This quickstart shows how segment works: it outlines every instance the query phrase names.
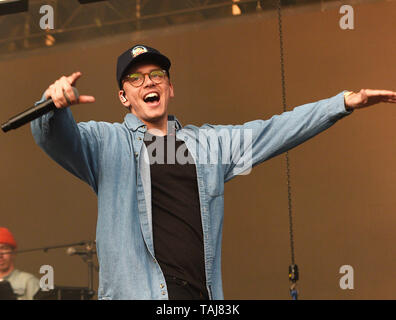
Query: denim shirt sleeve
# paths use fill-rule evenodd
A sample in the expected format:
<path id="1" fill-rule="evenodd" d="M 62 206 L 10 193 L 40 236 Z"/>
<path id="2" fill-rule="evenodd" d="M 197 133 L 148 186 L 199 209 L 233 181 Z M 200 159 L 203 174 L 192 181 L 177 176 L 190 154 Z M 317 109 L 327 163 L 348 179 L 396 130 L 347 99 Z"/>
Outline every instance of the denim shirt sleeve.
<path id="1" fill-rule="evenodd" d="M 330 98 L 307 104 L 297 107 L 292 110 L 273 117 L 267 120 L 256 120 L 248 122 L 242 125 L 230 126 L 217 126 L 217 130 L 222 129 L 230 130 L 231 139 L 220 139 L 220 148 L 228 150 L 226 153 L 230 155 L 230 159 L 223 164 L 224 172 L 224 181 L 228 181 L 237 175 L 241 175 L 249 173 L 252 167 L 295 147 L 330 127 L 340 119 L 348 115 L 352 112 L 345 109 L 344 91 Z M 239 145 L 235 146 L 233 141 L 238 141 Z"/>
<path id="2" fill-rule="evenodd" d="M 99 157 L 101 145 L 101 140 L 100 129 L 98 123 L 93 121 L 76 123 L 69 108 L 61 108 L 50 112 L 31 122 L 31 129 L 34 140 L 50 157 L 67 170 L 90 185 L 97 194 L 98 188 L 98 175 Z M 43 95 L 42 99 L 35 104 L 45 101 L 45 96 Z"/>

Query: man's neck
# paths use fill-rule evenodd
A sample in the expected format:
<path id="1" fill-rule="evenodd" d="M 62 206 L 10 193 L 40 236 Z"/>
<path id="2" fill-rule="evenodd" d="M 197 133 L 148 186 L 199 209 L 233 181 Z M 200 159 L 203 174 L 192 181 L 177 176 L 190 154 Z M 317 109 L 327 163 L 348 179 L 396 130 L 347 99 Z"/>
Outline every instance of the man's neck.
<path id="1" fill-rule="evenodd" d="M 167 135 L 167 129 L 168 120 L 167 122 L 168 116 L 166 115 L 167 116 L 163 118 L 156 122 L 150 122 L 142 120 L 145 124 L 147 126 L 147 130 L 150 131 L 151 134 L 159 136 L 163 136 Z"/>

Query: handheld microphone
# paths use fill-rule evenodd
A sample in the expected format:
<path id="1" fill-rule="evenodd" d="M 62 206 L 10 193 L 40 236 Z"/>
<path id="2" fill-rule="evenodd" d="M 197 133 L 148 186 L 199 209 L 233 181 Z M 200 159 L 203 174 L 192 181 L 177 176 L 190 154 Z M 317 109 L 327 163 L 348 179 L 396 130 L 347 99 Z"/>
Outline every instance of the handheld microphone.
<path id="1" fill-rule="evenodd" d="M 17 115 L 8 120 L 7 122 L 1 125 L 2 132 L 7 132 L 12 129 L 16 129 L 29 122 L 36 119 L 49 112 L 56 109 L 56 107 L 51 98 L 37 105 L 32 107 Z M 76 100 L 79 96 L 78 90 L 74 87 L 72 87 Z"/>

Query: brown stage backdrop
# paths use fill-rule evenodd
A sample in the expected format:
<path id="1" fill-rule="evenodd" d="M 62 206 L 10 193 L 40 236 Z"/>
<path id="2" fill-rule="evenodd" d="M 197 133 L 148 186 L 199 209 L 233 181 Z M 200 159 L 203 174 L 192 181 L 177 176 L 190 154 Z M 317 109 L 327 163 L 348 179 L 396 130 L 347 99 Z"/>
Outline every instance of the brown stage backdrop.
<path id="1" fill-rule="evenodd" d="M 185 124 L 237 124 L 260 118 L 265 119 L 282 112 L 277 16 L 274 12 L 137 33 L 61 46 L 5 57 L 0 60 L 1 122 L 31 105 L 55 79 L 79 70 L 84 74 L 77 85 L 80 93 L 95 95 L 96 104 L 73 106 L 73 112 L 77 121 L 98 120 L 121 123 L 126 112 L 116 96 L 115 65 L 117 56 L 135 43 L 143 43 L 160 49 L 172 59 L 171 77 L 175 87 L 175 97 L 169 109 Z M 331 128 L 290 152 L 296 259 L 301 271 L 300 299 L 395 299 L 396 262 L 394 245 L 396 241 L 396 221 L 394 189 L 396 179 L 394 125 L 396 118 L 396 106 L 381 104 L 371 108 L 357 111 Z M 395 55 L 396 48 L 395 29 L 396 1 L 380 1 L 375 3 L 355 4 L 355 30 L 342 30 L 339 26 L 341 2 L 323 10 L 316 6 L 284 11 L 284 36 L 287 89 L 287 103 L 289 108 L 335 95 L 344 89 L 379 88 L 396 90 Z M 289 299 L 287 270 L 290 262 L 285 157 L 281 155 L 258 166 L 247 176 L 241 176 L 226 184 L 222 263 L 225 299 Z M 1 225 L 10 228 L 16 236 L 20 249 L 57 245 L 95 238 L 97 210 L 96 197 L 90 188 L 49 159 L 33 142 L 29 125 L 0 136 Z M 39 276 L 39 267 L 46 264 L 54 267 L 56 285 L 87 286 L 87 267 L 80 258 L 66 256 L 64 248 L 51 251 L 28 253 L 18 256 L 17 267 Z M 354 290 L 342 290 L 339 285 L 343 264 L 354 267 Z"/>

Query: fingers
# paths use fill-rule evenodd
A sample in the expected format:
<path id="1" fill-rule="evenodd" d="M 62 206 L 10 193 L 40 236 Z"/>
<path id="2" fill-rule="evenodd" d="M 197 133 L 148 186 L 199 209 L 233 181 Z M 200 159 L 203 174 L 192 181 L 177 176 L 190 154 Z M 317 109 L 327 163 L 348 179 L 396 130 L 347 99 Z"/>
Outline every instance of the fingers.
<path id="1" fill-rule="evenodd" d="M 64 99 L 68 105 L 78 103 L 77 97 L 76 97 L 72 88 L 72 84 L 69 81 L 68 77 L 63 77 L 59 79 L 60 83 L 60 87 L 61 86 Z"/>
<path id="2" fill-rule="evenodd" d="M 396 103 L 396 92 L 390 91 L 385 91 L 384 90 L 383 95 L 384 102 Z"/>
<path id="3" fill-rule="evenodd" d="M 367 90 L 368 92 L 369 97 L 376 100 L 376 102 L 395 103 L 396 103 L 396 92 L 388 90 Z"/>
<path id="4" fill-rule="evenodd" d="M 58 108 L 66 107 L 67 106 L 67 102 L 63 94 L 63 91 L 61 86 L 60 85 L 59 80 L 55 82 L 54 90 L 55 96 L 56 97 L 52 97 L 52 99 L 54 103 L 57 107 Z"/>
<path id="5" fill-rule="evenodd" d="M 51 97 L 50 88 L 50 86 L 45 92 L 44 94 L 46 99 L 49 99 Z"/>
<path id="6" fill-rule="evenodd" d="M 69 76 L 63 76 L 52 84 L 46 91 L 45 94 L 46 98 L 52 98 L 54 105 L 58 108 L 62 108 L 67 107 L 74 104 L 81 103 L 91 103 L 95 102 L 95 98 L 92 96 L 81 96 L 78 98 L 76 97 L 72 88 L 76 83 L 77 80 L 82 76 L 82 72 L 76 72 Z"/>
<path id="7" fill-rule="evenodd" d="M 77 81 L 82 75 L 82 73 L 80 72 L 76 72 L 71 75 L 67 77 L 67 81 L 69 82 L 71 86 L 75 86 L 75 85 Z"/>
<path id="8" fill-rule="evenodd" d="M 380 90 L 364 89 L 365 93 L 369 96 L 376 96 L 380 97 L 389 98 L 393 99 L 396 98 L 396 92 L 388 90 Z"/>
<path id="9" fill-rule="evenodd" d="M 389 97 L 387 98 L 383 98 L 383 102 L 392 103 L 396 103 L 396 96 L 395 98 Z"/>
<path id="10" fill-rule="evenodd" d="M 82 95 L 79 98 L 79 103 L 85 104 L 86 103 L 94 103 L 95 101 L 95 97 L 92 96 Z"/>

